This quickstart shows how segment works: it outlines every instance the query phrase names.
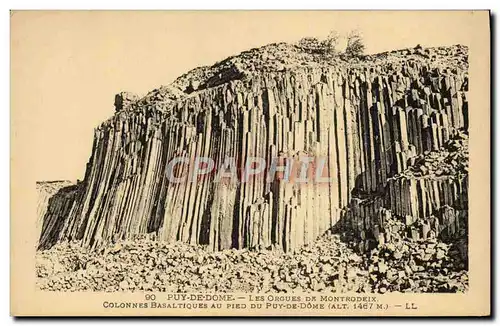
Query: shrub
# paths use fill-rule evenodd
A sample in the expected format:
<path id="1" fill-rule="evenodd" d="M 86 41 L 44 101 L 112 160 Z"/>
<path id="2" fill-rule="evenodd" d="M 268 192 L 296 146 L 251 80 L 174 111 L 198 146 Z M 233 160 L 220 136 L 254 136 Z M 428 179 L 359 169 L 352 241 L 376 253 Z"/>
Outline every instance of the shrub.
<path id="1" fill-rule="evenodd" d="M 327 52 L 331 53 L 335 53 L 337 49 L 337 44 L 338 46 L 340 36 L 338 32 L 334 31 L 331 31 L 325 40 L 321 42 L 323 47 Z"/>

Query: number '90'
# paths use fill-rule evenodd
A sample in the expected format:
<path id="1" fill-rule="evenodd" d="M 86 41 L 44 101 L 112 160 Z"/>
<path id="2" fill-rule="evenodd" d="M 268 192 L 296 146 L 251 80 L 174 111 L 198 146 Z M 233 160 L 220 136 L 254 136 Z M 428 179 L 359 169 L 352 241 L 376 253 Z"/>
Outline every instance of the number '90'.
<path id="1" fill-rule="evenodd" d="M 155 294 L 145 294 L 145 300 L 147 300 L 154 301 L 156 298 Z"/>

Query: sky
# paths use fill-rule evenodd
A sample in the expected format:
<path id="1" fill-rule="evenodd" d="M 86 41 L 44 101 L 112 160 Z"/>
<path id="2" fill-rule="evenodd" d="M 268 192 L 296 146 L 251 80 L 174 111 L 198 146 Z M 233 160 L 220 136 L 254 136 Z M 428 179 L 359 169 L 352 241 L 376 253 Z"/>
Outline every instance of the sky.
<path id="1" fill-rule="evenodd" d="M 449 45 L 458 43 L 469 45 L 474 35 L 467 31 L 467 25 L 474 12 L 340 12 L 324 11 L 248 12 L 169 12 L 153 11 L 135 12 L 91 11 L 71 12 L 60 11 L 56 12 L 14 12 L 11 16 L 11 110 L 16 110 L 16 118 L 11 120 L 11 125 L 23 125 L 15 131 L 29 133 L 30 149 L 36 159 L 33 172 L 37 180 L 82 180 L 91 152 L 94 128 L 114 114 L 114 95 L 122 90 L 144 95 L 149 91 L 171 82 L 178 76 L 198 66 L 209 65 L 245 50 L 270 43 L 285 41 L 294 42 L 305 36 L 326 37 L 332 29 L 342 34 L 357 28 L 364 36 L 367 54 L 408 47 Z"/>

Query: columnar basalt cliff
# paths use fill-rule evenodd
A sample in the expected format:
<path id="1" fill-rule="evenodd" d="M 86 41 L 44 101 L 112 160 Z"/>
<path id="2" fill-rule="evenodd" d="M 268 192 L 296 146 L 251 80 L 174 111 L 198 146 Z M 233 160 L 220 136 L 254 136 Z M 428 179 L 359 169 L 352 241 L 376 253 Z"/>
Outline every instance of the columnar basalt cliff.
<path id="1" fill-rule="evenodd" d="M 49 200 L 55 196 L 59 191 L 60 189 L 68 187 L 72 185 L 71 181 L 64 180 L 59 181 L 46 181 L 48 182 L 41 181 L 36 183 L 37 197 L 37 211 L 36 230 L 36 234 L 39 235 L 41 231 L 44 217 L 47 213 L 49 206 Z M 63 202 L 56 198 L 55 201 Z M 58 209 L 55 210 L 58 211 Z"/>
<path id="2" fill-rule="evenodd" d="M 408 49 L 352 59 L 337 57 L 328 58 L 303 52 L 291 44 L 272 44 L 227 59 L 211 67 L 198 68 L 182 76 L 170 85 L 156 90 L 141 98 L 129 93 L 116 95 L 116 115 L 96 128 L 92 152 L 82 183 L 52 199 L 44 217 L 39 248 L 46 249 L 62 240 L 81 240 L 84 246 L 96 248 L 104 244 L 152 232 L 157 239 L 207 245 L 214 250 L 249 247 L 275 247 L 292 250 L 310 242 L 335 225 L 351 226 L 365 240 L 384 241 L 384 214 L 392 214 L 402 219 L 415 231 L 413 237 L 426 237 L 432 232 L 452 235 L 467 224 L 467 163 L 453 161 L 448 169 L 433 169 L 426 159 L 458 142 L 466 143 L 468 124 L 468 76 L 467 47 L 458 46 L 424 49 Z M 168 177 L 168 163 L 175 157 L 210 157 L 220 166 L 228 156 L 241 163 L 252 157 L 262 157 L 269 163 L 272 159 L 295 160 L 302 156 L 325 157 L 331 183 L 296 183 L 277 178 L 268 183 L 264 178 L 247 182 L 213 182 L 214 174 L 209 174 L 192 182 L 172 182 Z M 443 161 L 455 155 L 451 149 Z"/>

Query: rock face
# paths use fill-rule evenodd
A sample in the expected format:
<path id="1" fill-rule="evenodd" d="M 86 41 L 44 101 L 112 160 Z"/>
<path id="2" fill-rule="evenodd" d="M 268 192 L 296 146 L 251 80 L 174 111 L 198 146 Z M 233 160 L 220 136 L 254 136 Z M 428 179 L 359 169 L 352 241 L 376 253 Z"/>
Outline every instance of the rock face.
<path id="1" fill-rule="evenodd" d="M 139 98 L 137 95 L 129 92 L 122 92 L 120 93 L 115 95 L 115 101 L 114 105 L 117 112 L 128 108 L 136 102 Z"/>
<path id="2" fill-rule="evenodd" d="M 37 227 L 41 226 L 41 233 L 38 245 L 41 249 L 43 245 L 47 248 L 57 243 L 61 228 L 63 226 L 62 221 L 65 217 L 70 215 L 76 206 L 76 198 L 79 192 L 80 185 L 73 185 L 71 184 L 67 186 L 62 186 L 48 199 L 48 203 L 44 213 L 37 218 L 41 221 L 37 225 Z"/>
<path id="3" fill-rule="evenodd" d="M 383 231 L 383 214 L 391 214 L 407 221 L 408 226 L 439 224 L 438 231 L 450 225 L 460 229 L 463 224 L 455 224 L 467 211 L 467 173 L 456 174 L 454 169 L 436 176 L 437 170 L 418 162 L 439 152 L 468 130 L 468 78 L 467 47 L 459 46 L 425 49 L 406 49 L 347 61 L 304 53 L 292 45 L 275 44 L 248 51 L 209 67 L 196 68 L 169 85 L 153 91 L 141 99 L 117 94 L 116 115 L 96 128 L 92 152 L 83 182 L 55 200 L 45 215 L 39 248 L 45 249 L 62 240 L 79 240 L 90 248 L 148 233 L 154 233 L 158 239 L 169 242 L 180 241 L 192 244 L 204 244 L 215 250 L 252 247 L 277 247 L 288 251 L 309 243 L 342 220 L 342 225 L 350 225 L 358 231 L 360 237 L 377 241 Z M 303 156 L 325 158 L 330 183 L 295 183 L 275 177 L 271 183 L 259 177 L 247 182 L 215 183 L 213 173 L 191 182 L 171 182 L 167 163 L 178 157 L 209 157 L 219 166 L 227 156 L 242 164 L 254 157 L 295 161 Z M 454 212 L 441 213 L 447 206 Z"/>
<path id="4" fill-rule="evenodd" d="M 49 202 L 50 198 L 57 194 L 60 189 L 70 186 L 73 183 L 70 181 L 63 180 L 59 181 L 41 181 L 36 183 L 37 197 L 37 213 L 36 230 L 36 234 L 40 234 L 42 228 L 43 220 L 49 206 Z"/>

